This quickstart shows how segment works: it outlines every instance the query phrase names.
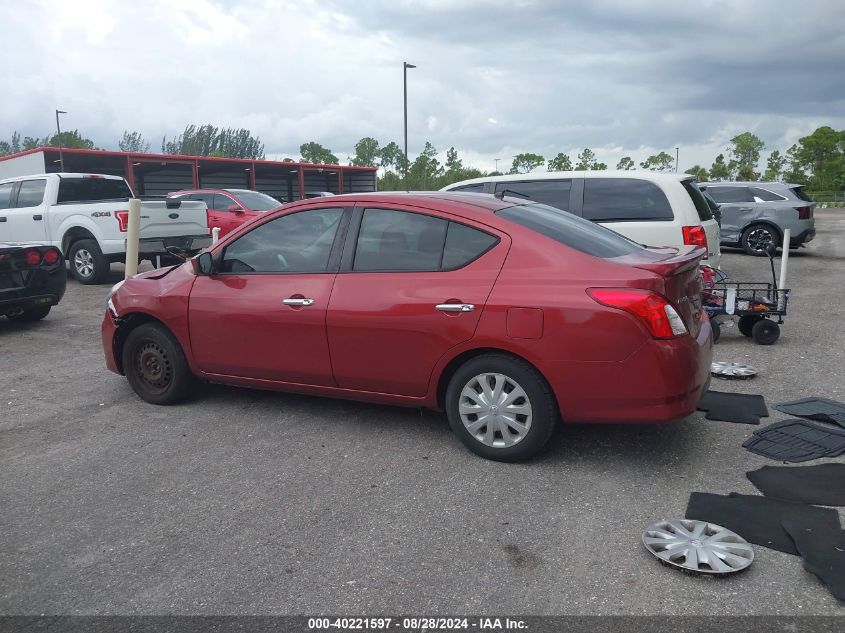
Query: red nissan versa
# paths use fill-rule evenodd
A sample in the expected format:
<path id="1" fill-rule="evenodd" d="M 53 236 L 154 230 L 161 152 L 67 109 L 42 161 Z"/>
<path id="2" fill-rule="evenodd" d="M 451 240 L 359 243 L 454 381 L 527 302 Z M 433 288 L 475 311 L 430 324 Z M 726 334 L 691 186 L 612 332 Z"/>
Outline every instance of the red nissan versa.
<path id="1" fill-rule="evenodd" d="M 220 227 L 220 237 L 224 236 L 247 221 L 267 211 L 280 207 L 282 203 L 267 195 L 257 191 L 242 189 L 201 189 L 179 191 L 168 194 L 168 198 L 178 198 L 182 199 L 204 201 L 207 207 L 207 218 L 209 230 L 215 227 Z"/>
<path id="2" fill-rule="evenodd" d="M 111 293 L 101 330 L 108 369 L 125 374 L 134 391 L 148 403 L 171 404 L 187 396 L 193 379 L 406 406 L 445 409 L 452 429 L 469 449 L 487 458 L 508 461 L 527 459 L 545 446 L 559 417 L 568 422 L 665 422 L 692 414 L 708 381 L 712 353 L 710 324 L 701 308 L 699 262 L 706 250 L 693 246 L 649 250 L 603 227 L 545 205 L 481 194 L 443 192 L 418 194 L 354 194 L 296 202 L 251 221 L 184 265 L 143 273 L 118 284 Z"/>

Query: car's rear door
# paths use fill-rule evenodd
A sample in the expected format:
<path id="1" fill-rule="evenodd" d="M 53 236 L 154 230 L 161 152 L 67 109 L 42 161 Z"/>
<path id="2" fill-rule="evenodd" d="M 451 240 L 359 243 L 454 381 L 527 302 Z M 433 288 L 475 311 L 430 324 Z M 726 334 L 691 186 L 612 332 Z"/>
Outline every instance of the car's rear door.
<path id="1" fill-rule="evenodd" d="M 339 206 L 328 206 L 286 214 L 262 223 L 225 246 L 215 265 L 215 274 L 196 277 L 189 300 L 189 321 L 191 348 L 200 370 L 211 374 L 313 385 L 330 386 L 334 385 L 326 335 L 326 313 L 340 257 L 342 241 L 351 211 Z"/>
<path id="2" fill-rule="evenodd" d="M 754 202 L 754 198 L 747 186 L 736 186 L 732 185 L 718 186 L 709 185 L 706 189 L 711 196 L 721 205 L 721 241 L 727 243 L 740 243 L 741 234 L 744 227 L 754 220 L 757 203 Z"/>
<path id="3" fill-rule="evenodd" d="M 47 182 L 45 178 L 36 178 L 20 181 L 17 191 L 13 193 L 12 200 L 13 208 L 7 210 L 6 215 L 12 240 L 16 242 L 25 242 L 46 243 L 49 238 L 48 234 L 47 209 L 45 202 L 45 194 Z"/>
<path id="4" fill-rule="evenodd" d="M 510 241 L 508 236 L 464 220 L 457 220 L 432 210 L 380 204 L 357 208 L 348 235 L 340 271 L 335 281 L 327 319 L 327 331 L 335 379 L 341 388 L 409 396 L 424 396 L 436 361 L 451 348 L 472 337 L 488 296 L 505 260 Z"/>

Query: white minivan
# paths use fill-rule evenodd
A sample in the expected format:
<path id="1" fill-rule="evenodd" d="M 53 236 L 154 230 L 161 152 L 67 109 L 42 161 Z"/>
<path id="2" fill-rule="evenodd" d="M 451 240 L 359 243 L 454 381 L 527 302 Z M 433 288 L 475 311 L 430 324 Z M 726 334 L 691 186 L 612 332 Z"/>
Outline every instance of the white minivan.
<path id="1" fill-rule="evenodd" d="M 671 174 L 633 170 L 629 171 L 588 171 L 544 172 L 483 177 L 451 184 L 441 190 L 496 194 L 527 198 L 578 215 L 607 227 L 641 244 L 656 246 L 698 245 L 707 247 L 707 264 L 715 268 L 720 264 L 720 228 L 692 176 L 687 174 Z"/>

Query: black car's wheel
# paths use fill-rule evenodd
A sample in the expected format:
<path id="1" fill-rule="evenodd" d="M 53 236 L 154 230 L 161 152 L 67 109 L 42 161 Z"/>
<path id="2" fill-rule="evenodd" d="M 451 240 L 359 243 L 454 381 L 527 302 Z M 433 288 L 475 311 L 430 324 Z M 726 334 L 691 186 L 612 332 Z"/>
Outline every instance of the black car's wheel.
<path id="1" fill-rule="evenodd" d="M 777 323 L 772 322 L 768 319 L 762 319 L 752 326 L 752 337 L 755 342 L 761 345 L 770 345 L 774 343 L 778 340 L 780 333 L 780 329 Z"/>
<path id="2" fill-rule="evenodd" d="M 771 245 L 777 247 L 779 240 L 779 235 L 776 229 L 769 225 L 759 223 L 757 224 L 752 224 L 743 231 L 741 239 L 741 245 L 745 252 L 751 255 L 759 256 L 763 256 L 767 255 L 767 248 Z"/>
<path id="3" fill-rule="evenodd" d="M 79 283 L 87 285 L 99 284 L 107 281 L 110 269 L 110 264 L 108 260 L 103 254 L 96 240 L 84 239 L 73 243 L 69 251 L 68 256 L 72 273 Z"/>
<path id="4" fill-rule="evenodd" d="M 182 349 L 176 338 L 162 325 L 155 323 L 145 323 L 130 332 L 123 346 L 122 359 L 124 372 L 132 388 L 142 399 L 153 404 L 165 405 L 179 402 L 188 396 L 193 382 L 193 376 Z"/>
<path id="5" fill-rule="evenodd" d="M 486 354 L 470 360 L 460 367 L 449 382 L 445 400 L 446 410 L 451 428 L 460 439 L 470 450 L 488 459 L 510 462 L 528 459 L 536 454 L 544 447 L 552 433 L 559 417 L 556 402 L 548 383 L 534 368 L 524 361 L 502 354 Z"/>
<path id="6" fill-rule="evenodd" d="M 746 315 L 739 318 L 738 323 L 738 328 L 741 334 L 746 337 L 751 337 L 753 328 L 756 323 L 763 319 L 763 317 L 759 316 Z"/>
<path id="7" fill-rule="evenodd" d="M 51 309 L 51 305 L 46 305 L 26 309 L 21 313 L 11 315 L 7 315 L 9 319 L 16 322 L 34 322 L 45 318 L 49 313 Z"/>

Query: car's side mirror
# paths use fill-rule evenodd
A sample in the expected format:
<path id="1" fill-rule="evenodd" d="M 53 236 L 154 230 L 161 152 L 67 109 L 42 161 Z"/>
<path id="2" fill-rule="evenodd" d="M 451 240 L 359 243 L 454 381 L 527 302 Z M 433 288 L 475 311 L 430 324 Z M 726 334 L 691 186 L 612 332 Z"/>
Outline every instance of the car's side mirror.
<path id="1" fill-rule="evenodd" d="M 214 273 L 214 261 L 210 252 L 203 252 L 194 258 L 195 266 L 195 271 L 198 275 L 209 276 Z"/>
<path id="2" fill-rule="evenodd" d="M 227 211 L 232 212 L 238 214 L 242 214 L 243 210 L 240 206 L 233 204 L 227 208 Z"/>

